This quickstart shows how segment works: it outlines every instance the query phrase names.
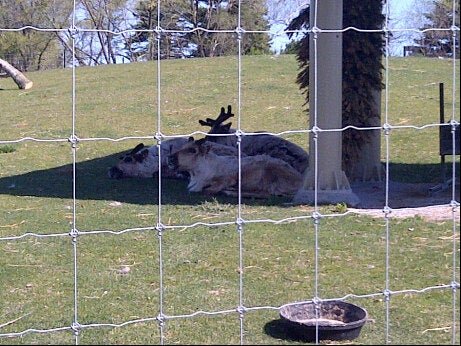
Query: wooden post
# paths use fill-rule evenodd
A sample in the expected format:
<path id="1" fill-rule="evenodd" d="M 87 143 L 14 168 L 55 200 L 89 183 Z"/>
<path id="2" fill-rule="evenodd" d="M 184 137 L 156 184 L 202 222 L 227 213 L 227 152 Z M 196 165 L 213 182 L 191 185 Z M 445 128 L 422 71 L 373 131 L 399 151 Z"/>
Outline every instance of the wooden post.
<path id="1" fill-rule="evenodd" d="M 441 183 L 445 183 L 446 179 L 445 152 L 444 154 L 443 143 L 443 132 L 444 130 L 440 125 L 439 130 L 439 139 L 440 143 L 439 144 L 441 160 Z M 444 124 L 445 121 L 444 116 L 444 85 L 443 83 L 439 83 L 439 114 L 440 124 Z"/>
<path id="2" fill-rule="evenodd" d="M 0 59 L 0 67 L 3 68 L 8 75 L 13 78 L 13 79 L 20 89 L 29 89 L 33 86 L 33 82 L 28 79 L 27 77 L 14 67 L 6 61 L 2 59 Z"/>

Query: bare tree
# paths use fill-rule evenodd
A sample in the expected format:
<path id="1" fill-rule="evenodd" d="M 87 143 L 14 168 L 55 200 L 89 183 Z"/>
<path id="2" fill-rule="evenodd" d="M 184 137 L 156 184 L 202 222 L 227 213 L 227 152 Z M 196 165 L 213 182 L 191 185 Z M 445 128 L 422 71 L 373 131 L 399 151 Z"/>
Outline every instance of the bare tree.
<path id="1" fill-rule="evenodd" d="M 426 22 L 418 28 L 421 30 L 425 30 L 419 38 L 414 41 L 421 46 L 423 54 L 427 56 L 452 56 L 455 49 L 459 51 L 459 35 L 455 35 L 453 43 L 452 38 L 452 33 L 450 29 L 453 25 L 459 27 L 459 4 L 450 0 L 434 0 L 430 9 L 422 14 Z M 434 28 L 442 29 L 446 30 L 430 30 Z"/>
<path id="2" fill-rule="evenodd" d="M 59 45 L 53 32 L 41 32 L 31 29 L 22 29 L 24 30 L 9 32 L 2 32 L 0 35 L 0 52 L 3 56 L 7 57 L 11 64 L 24 71 L 37 69 L 41 69 L 45 64 L 45 56 L 52 66 L 56 66 L 59 60 Z M 17 29 L 28 26 L 43 27 L 48 28 L 50 23 L 51 18 L 56 22 L 60 21 L 62 11 L 56 12 L 55 9 L 58 4 L 63 4 L 66 0 L 56 0 L 52 1 L 38 0 L 24 0 L 12 1 L 0 0 L 0 27 Z"/>
<path id="3" fill-rule="evenodd" d="M 400 29 L 398 30 L 394 30 L 390 39 L 390 50 L 392 55 L 401 55 L 402 46 L 412 44 L 414 40 L 420 38 L 421 34 L 416 32 L 413 30 L 401 30 L 404 29 L 416 29 L 421 27 L 427 23 L 427 21 L 424 17 L 424 13 L 428 12 L 433 5 L 431 0 L 413 0 L 408 3 L 406 7 L 401 7 L 401 11 L 397 11 L 397 7 L 393 7 L 393 2 L 390 3 L 390 29 Z"/>
<path id="4" fill-rule="evenodd" d="M 84 17 L 78 24 L 87 29 L 94 29 L 96 32 L 88 32 L 82 38 L 80 44 L 80 48 L 87 47 L 86 49 L 81 49 L 81 51 L 85 51 L 91 56 L 91 60 L 95 63 L 104 63 L 109 64 L 117 62 L 116 57 L 118 54 L 118 49 L 114 45 L 114 32 L 119 32 L 122 27 L 122 23 L 125 18 L 122 14 L 127 2 L 126 0 L 80 0 L 81 9 Z M 95 39 L 89 37 L 94 35 Z"/>

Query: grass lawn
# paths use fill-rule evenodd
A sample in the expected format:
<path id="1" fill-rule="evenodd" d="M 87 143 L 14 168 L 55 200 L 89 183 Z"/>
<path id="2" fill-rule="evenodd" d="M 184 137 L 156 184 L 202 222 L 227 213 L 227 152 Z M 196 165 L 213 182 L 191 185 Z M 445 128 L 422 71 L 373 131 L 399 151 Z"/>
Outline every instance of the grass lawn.
<path id="1" fill-rule="evenodd" d="M 456 310 L 456 343 L 460 344 L 459 290 L 421 289 L 459 282 L 459 222 L 456 226 L 457 238 L 453 247 L 453 221 L 428 222 L 419 217 L 386 221 L 363 216 L 343 215 L 343 205 L 320 206 L 321 213 L 330 216 L 320 219 L 318 238 L 318 265 L 316 274 L 315 235 L 311 206 L 290 204 L 288 198 L 244 199 L 240 207 L 235 198 L 186 193 L 186 181 L 161 180 L 153 179 L 109 180 L 106 172 L 122 153 L 140 143 L 155 145 L 154 134 L 159 131 L 166 135 L 187 135 L 206 130 L 197 120 L 216 116 L 222 106 L 232 105 L 237 126 L 238 81 L 236 57 L 161 61 L 160 106 L 157 97 L 157 66 L 156 62 L 76 68 L 75 134 L 82 140 L 77 144 L 75 174 L 76 200 L 73 204 L 73 154 L 67 139 L 72 133 L 72 70 L 66 69 L 27 73 L 35 87 L 23 92 L 9 79 L 0 79 L 0 334 L 22 332 L 31 328 L 43 330 L 59 328 L 47 333 L 30 332 L 18 337 L 0 337 L 0 344 L 75 344 L 73 333 L 67 329 L 78 315 L 78 322 L 85 327 L 78 338 L 81 344 L 158 344 L 161 339 L 157 321 L 151 320 L 119 326 L 89 327 L 93 324 L 118 324 L 158 316 L 161 310 L 167 317 L 163 337 L 166 344 L 234 344 L 240 342 L 239 298 L 249 310 L 243 315 L 244 341 L 249 344 L 300 344 L 280 331 L 278 307 L 287 303 L 312 299 L 317 289 L 320 298 L 340 298 L 350 294 L 362 296 L 347 300 L 366 308 L 370 318 L 353 344 L 386 344 L 386 334 L 392 344 L 452 344 L 453 296 Z M 242 102 L 240 120 L 243 131 L 265 130 L 276 132 L 309 128 L 303 96 L 295 82 L 298 69 L 294 55 L 271 56 L 244 56 L 242 60 Z M 389 124 L 421 126 L 439 122 L 438 84 L 444 82 L 446 119 L 450 119 L 453 102 L 459 122 L 459 91 L 452 101 L 452 63 L 448 60 L 421 58 L 391 58 L 389 69 L 389 99 L 387 114 Z M 390 138 L 390 176 L 394 181 L 438 183 L 440 176 L 437 127 L 393 129 Z M 387 321 L 384 295 L 372 295 L 386 288 L 386 230 L 389 225 L 389 284 L 392 291 L 415 290 L 391 296 Z M 307 149 L 308 137 L 294 133 L 286 136 Z M 69 234 L 75 216 L 75 226 L 81 233 L 75 247 Z M 235 223 L 239 215 L 245 222 L 241 239 Z M 167 226 L 159 240 L 155 227 L 159 222 Z M 240 276 L 239 242 L 242 241 L 243 277 Z M 14 141 L 26 137 L 49 141 Z M 185 319 L 199 311 L 208 312 Z M 19 237 L 29 232 L 40 235 Z"/>

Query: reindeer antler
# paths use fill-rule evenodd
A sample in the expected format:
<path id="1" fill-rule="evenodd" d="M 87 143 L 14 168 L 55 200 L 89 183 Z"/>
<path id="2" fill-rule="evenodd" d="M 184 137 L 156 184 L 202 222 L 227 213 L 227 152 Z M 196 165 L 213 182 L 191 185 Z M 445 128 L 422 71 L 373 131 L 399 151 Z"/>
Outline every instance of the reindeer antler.
<path id="1" fill-rule="evenodd" d="M 221 111 L 217 118 L 216 119 L 206 118 L 206 121 L 200 120 L 199 119 L 199 123 L 203 126 L 208 126 L 212 128 L 215 127 L 219 126 L 225 121 L 234 116 L 231 109 L 231 105 L 228 105 L 227 109 L 227 113 L 225 112 L 225 108 L 221 106 Z"/>

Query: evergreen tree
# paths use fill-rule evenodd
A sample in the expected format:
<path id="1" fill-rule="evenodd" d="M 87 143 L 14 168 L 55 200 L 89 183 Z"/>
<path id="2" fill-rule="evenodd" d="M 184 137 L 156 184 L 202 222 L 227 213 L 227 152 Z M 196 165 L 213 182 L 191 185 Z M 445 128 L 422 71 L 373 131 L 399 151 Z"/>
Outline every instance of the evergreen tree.
<path id="1" fill-rule="evenodd" d="M 167 0 L 161 2 L 160 13 L 160 23 L 158 23 L 157 1 L 147 0 L 140 0 L 134 14 L 137 20 L 133 27 L 138 30 L 153 30 L 157 27 L 161 27 L 161 58 L 196 56 L 201 57 L 209 57 L 236 54 L 237 50 L 235 35 L 229 32 L 235 30 L 238 24 L 238 3 L 234 0 Z M 244 30 L 259 31 L 267 30 L 268 26 L 265 16 L 267 11 L 264 0 L 253 1 L 245 0 L 242 2 L 241 19 L 241 26 Z M 132 37 L 132 41 L 127 49 L 135 52 L 140 55 L 145 53 L 147 59 L 155 59 L 157 55 L 157 44 L 155 34 L 140 32 Z M 243 53 L 248 54 L 269 53 L 269 36 L 264 33 L 242 33 Z M 216 32 L 223 29 L 228 32 Z"/>
<path id="2" fill-rule="evenodd" d="M 300 47 L 300 42 L 298 41 L 290 41 L 280 53 L 283 54 L 295 54 L 299 51 Z"/>

